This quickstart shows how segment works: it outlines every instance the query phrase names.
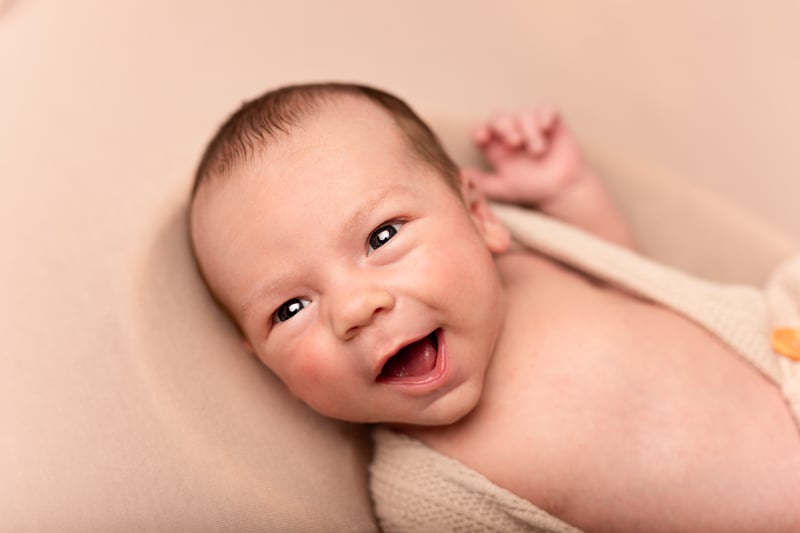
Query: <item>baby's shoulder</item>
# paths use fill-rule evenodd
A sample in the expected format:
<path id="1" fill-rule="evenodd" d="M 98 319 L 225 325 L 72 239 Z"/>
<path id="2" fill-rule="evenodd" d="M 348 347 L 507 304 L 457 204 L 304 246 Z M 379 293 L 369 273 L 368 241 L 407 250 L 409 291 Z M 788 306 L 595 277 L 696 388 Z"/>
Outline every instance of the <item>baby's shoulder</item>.
<path id="1" fill-rule="evenodd" d="M 562 473 L 570 471 L 571 451 L 563 444 L 565 437 L 550 423 L 555 421 L 554 417 L 541 417 L 524 402 L 514 405 L 495 405 L 491 396 L 487 396 L 472 413 L 457 423 L 447 426 L 420 428 L 410 431 L 409 435 L 435 451 L 454 460 L 484 477 L 492 483 L 533 504 L 542 511 L 554 516 L 561 515 L 571 490 L 568 477 Z"/>

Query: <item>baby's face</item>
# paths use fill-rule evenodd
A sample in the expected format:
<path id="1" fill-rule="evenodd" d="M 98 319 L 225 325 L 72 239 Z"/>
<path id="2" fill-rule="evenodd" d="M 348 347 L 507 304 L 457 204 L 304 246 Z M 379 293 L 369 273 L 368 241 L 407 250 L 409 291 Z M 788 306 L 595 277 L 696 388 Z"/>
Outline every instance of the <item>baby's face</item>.
<path id="1" fill-rule="evenodd" d="M 214 291 L 235 315 L 254 353 L 301 399 L 323 415 L 356 422 L 389 422 L 428 425 L 451 423 L 472 409 L 480 396 L 484 375 L 504 319 L 504 297 L 491 252 L 501 252 L 506 243 L 504 230 L 478 207 L 465 206 L 460 196 L 434 170 L 412 158 L 397 127 L 381 109 L 360 100 L 346 99 L 305 120 L 246 169 L 200 189 L 193 212 L 192 227 L 198 258 Z"/>

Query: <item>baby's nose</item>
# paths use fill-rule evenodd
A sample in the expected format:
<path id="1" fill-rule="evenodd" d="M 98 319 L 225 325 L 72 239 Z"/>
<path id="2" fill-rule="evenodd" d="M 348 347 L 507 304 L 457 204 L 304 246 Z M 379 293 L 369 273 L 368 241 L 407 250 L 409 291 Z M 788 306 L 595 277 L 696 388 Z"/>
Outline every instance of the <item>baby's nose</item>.
<path id="1" fill-rule="evenodd" d="M 361 329 L 370 324 L 379 313 L 391 310 L 395 304 L 395 299 L 391 292 L 382 287 L 372 286 L 364 286 L 360 287 L 349 287 L 340 291 L 337 300 L 333 302 L 332 317 L 333 328 L 337 336 L 345 341 L 354 337 Z"/>

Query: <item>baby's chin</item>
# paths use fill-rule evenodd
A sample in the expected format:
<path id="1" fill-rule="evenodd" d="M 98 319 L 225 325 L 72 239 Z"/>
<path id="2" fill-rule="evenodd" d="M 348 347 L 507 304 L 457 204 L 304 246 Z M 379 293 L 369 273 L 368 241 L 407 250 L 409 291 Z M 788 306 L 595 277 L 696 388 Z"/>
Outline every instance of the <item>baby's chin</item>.
<path id="1" fill-rule="evenodd" d="M 326 417 L 348 423 L 385 425 L 394 429 L 445 426 L 457 423 L 471 412 L 477 404 L 477 398 L 472 404 L 461 406 L 457 409 L 450 409 L 433 412 L 416 413 L 399 416 L 390 416 L 378 414 L 355 416 L 349 416 L 338 413 L 331 413 L 311 408 Z"/>
<path id="2" fill-rule="evenodd" d="M 475 390 L 463 390 L 455 397 L 445 398 L 418 413 L 414 413 L 409 416 L 398 419 L 381 420 L 377 422 L 399 430 L 417 428 L 428 428 L 440 426 L 448 426 L 456 424 L 466 418 L 474 411 L 478 404 L 481 396 L 481 389 L 475 386 Z"/>
<path id="3" fill-rule="evenodd" d="M 340 406 L 339 410 L 333 411 L 330 404 L 315 405 L 300 397 L 309 408 L 326 417 L 350 423 L 367 424 L 379 424 L 397 428 L 406 427 L 410 428 L 414 427 L 421 428 L 454 425 L 471 414 L 478 405 L 482 396 L 484 379 L 473 378 L 458 385 L 453 389 L 441 392 L 440 396 L 426 400 L 421 398 L 415 400 L 410 398 L 393 398 L 388 405 L 373 404 L 371 409 L 353 411 Z"/>

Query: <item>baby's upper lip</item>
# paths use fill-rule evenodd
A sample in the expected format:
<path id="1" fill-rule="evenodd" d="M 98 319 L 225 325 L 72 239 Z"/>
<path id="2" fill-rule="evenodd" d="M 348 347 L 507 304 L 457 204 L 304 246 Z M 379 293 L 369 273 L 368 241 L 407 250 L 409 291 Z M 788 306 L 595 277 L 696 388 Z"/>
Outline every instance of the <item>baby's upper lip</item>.
<path id="1" fill-rule="evenodd" d="M 384 353 L 378 360 L 374 372 L 376 379 L 380 376 L 387 361 L 400 352 L 404 348 L 416 342 L 423 340 L 432 334 L 433 330 L 425 334 L 422 334 L 400 343 L 395 344 L 393 349 Z"/>

